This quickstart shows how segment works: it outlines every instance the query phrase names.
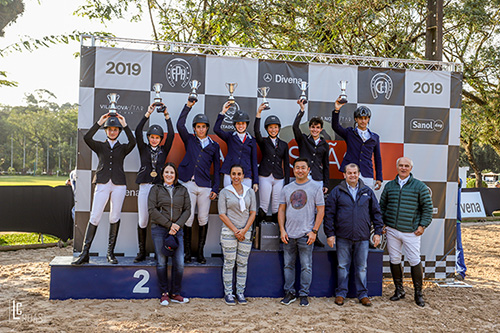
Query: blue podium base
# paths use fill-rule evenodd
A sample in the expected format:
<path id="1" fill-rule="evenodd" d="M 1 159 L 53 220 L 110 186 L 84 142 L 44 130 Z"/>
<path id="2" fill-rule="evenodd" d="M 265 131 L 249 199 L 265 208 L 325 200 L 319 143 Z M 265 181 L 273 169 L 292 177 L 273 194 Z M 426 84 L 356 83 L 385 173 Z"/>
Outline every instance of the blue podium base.
<path id="1" fill-rule="evenodd" d="M 67 299 L 144 299 L 160 297 L 156 272 L 156 261 L 150 258 L 140 263 L 133 263 L 133 257 L 117 257 L 119 264 L 115 265 L 109 264 L 104 257 L 90 257 L 90 263 L 79 266 L 71 266 L 74 257 L 55 257 L 51 263 L 50 299 L 62 300 Z M 245 295 L 249 297 L 282 297 L 284 280 L 283 271 L 283 252 L 252 250 L 249 258 L 247 284 Z M 222 267 L 223 261 L 221 257 L 209 257 L 205 265 L 194 263 L 185 265 L 182 286 L 182 295 L 186 297 L 211 298 L 223 298 Z M 336 252 L 331 250 L 314 250 L 313 255 L 313 277 L 309 296 L 318 297 L 332 297 L 335 291 L 336 281 Z M 383 251 L 370 249 L 368 260 L 368 270 L 367 275 L 369 296 L 382 296 L 382 273 Z M 348 297 L 355 297 L 356 293 L 353 281 L 353 270 L 351 268 Z M 296 280 L 297 291 L 300 272 L 300 264 L 297 258 Z"/>

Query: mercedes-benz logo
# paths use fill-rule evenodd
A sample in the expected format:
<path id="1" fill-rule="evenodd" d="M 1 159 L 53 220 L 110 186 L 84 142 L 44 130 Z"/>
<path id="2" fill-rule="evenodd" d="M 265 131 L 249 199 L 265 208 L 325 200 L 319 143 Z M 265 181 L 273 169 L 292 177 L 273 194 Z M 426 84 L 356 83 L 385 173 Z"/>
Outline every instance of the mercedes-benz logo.
<path id="1" fill-rule="evenodd" d="M 269 82 L 268 83 L 272 81 L 272 75 L 269 73 L 265 73 L 263 77 L 263 79 L 265 82 Z"/>

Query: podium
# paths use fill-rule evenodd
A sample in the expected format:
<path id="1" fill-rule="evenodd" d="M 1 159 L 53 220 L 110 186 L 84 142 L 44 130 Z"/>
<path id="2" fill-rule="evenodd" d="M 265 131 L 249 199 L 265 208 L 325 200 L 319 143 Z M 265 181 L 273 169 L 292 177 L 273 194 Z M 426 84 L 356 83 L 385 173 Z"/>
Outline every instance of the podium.
<path id="1" fill-rule="evenodd" d="M 119 264 L 115 265 L 109 264 L 104 257 L 90 257 L 90 263 L 79 266 L 70 266 L 74 258 L 70 256 L 53 258 L 51 263 L 50 298 L 59 300 L 70 299 L 138 299 L 161 298 L 156 272 L 156 261 L 152 257 L 141 263 L 133 263 L 133 257 L 117 257 Z M 247 284 L 245 295 L 249 297 L 272 297 L 276 298 L 284 296 L 283 251 L 268 251 L 252 250 L 249 258 Z M 182 296 L 196 298 L 223 298 L 222 267 L 223 261 L 221 256 L 207 257 L 207 263 L 203 265 L 197 263 L 185 264 L 182 287 Z M 336 252 L 330 248 L 313 250 L 313 277 L 309 296 L 316 297 L 330 297 L 334 296 L 336 284 Z M 367 275 L 369 296 L 382 296 L 382 277 L 383 251 L 375 249 L 370 249 L 368 259 L 368 268 Z M 355 297 L 355 290 L 353 276 L 353 269 L 351 267 L 348 297 Z M 300 264 L 297 258 L 296 281 L 297 290 L 300 272 Z"/>

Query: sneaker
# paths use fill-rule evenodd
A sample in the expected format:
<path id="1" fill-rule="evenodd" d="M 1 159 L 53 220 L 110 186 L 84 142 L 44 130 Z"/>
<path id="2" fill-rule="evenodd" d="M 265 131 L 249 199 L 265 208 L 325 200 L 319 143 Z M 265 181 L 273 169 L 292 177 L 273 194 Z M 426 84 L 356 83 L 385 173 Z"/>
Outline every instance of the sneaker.
<path id="1" fill-rule="evenodd" d="M 182 304 L 190 302 L 189 301 L 189 299 L 181 296 L 182 295 L 171 295 L 170 300 L 170 301 L 174 303 L 178 303 Z"/>
<path id="2" fill-rule="evenodd" d="M 299 297 L 300 301 L 300 306 L 307 307 L 305 306 L 309 306 L 308 296 L 301 296 Z"/>
<path id="3" fill-rule="evenodd" d="M 232 306 L 236 305 L 236 304 L 235 300 L 234 295 L 230 294 L 228 294 L 224 296 L 224 300 L 226 304 Z"/>
<path id="4" fill-rule="evenodd" d="M 160 300 L 160 304 L 163 306 L 167 306 L 169 303 L 170 299 L 168 293 L 163 293 Z"/>
<path id="5" fill-rule="evenodd" d="M 247 300 L 245 299 L 244 294 L 240 293 L 239 295 L 237 292 L 236 297 L 239 304 L 245 305 L 247 304 Z"/>
<path id="6" fill-rule="evenodd" d="M 281 304 L 288 305 L 295 301 L 296 300 L 296 296 L 292 293 L 291 292 L 287 292 L 285 296 L 280 302 Z"/>

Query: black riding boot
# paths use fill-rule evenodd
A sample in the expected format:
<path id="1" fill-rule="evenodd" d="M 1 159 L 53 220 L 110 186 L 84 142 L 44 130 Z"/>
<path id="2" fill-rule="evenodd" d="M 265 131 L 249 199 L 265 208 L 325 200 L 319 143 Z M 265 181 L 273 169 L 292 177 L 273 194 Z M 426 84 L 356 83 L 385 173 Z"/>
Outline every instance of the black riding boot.
<path id="1" fill-rule="evenodd" d="M 191 245 L 192 231 L 192 227 L 189 227 L 185 225 L 184 228 L 184 263 L 190 263 L 192 262 L 191 253 Z"/>
<path id="2" fill-rule="evenodd" d="M 265 221 L 267 215 L 263 209 L 261 208 L 259 208 L 256 220 L 254 226 L 260 226 L 260 224 L 261 222 Z"/>
<path id="3" fill-rule="evenodd" d="M 392 301 L 397 301 L 401 299 L 405 298 L 405 293 L 403 285 L 403 272 L 401 264 L 394 264 L 390 263 L 390 268 L 394 283 L 395 287 L 395 291 L 394 295 L 389 299 Z"/>
<path id="4" fill-rule="evenodd" d="M 419 265 L 411 266 L 411 274 L 414 288 L 415 292 L 414 299 L 417 305 L 421 307 L 425 307 L 425 302 L 424 302 L 422 289 L 423 281 L 423 272 L 422 265 L 421 263 L 417 264 Z"/>
<path id="5" fill-rule="evenodd" d="M 137 230 L 138 232 L 138 242 L 139 252 L 134 260 L 134 263 L 141 262 L 145 260 L 146 258 L 146 249 L 145 251 L 147 232 L 147 228 L 142 228 L 138 226 Z"/>
<path id="6" fill-rule="evenodd" d="M 208 224 L 207 224 L 203 226 L 199 226 L 199 233 L 198 250 L 198 254 L 197 259 L 198 263 L 202 264 L 206 264 L 206 260 L 204 256 L 204 248 L 207 235 L 208 228 Z"/>
<path id="7" fill-rule="evenodd" d="M 80 265 L 84 263 L 89 263 L 89 251 L 97 229 L 97 226 L 94 225 L 89 222 L 88 222 L 86 230 L 85 239 L 84 237 L 83 247 L 82 251 L 77 259 L 70 264 L 73 265 Z"/>
<path id="8" fill-rule="evenodd" d="M 118 222 L 110 224 L 109 235 L 108 245 L 107 256 L 107 261 L 112 264 L 118 264 L 118 260 L 116 258 L 114 254 L 114 250 L 116 243 L 119 227 L 120 223 L 120 219 Z"/>

